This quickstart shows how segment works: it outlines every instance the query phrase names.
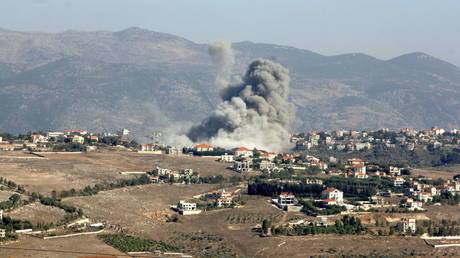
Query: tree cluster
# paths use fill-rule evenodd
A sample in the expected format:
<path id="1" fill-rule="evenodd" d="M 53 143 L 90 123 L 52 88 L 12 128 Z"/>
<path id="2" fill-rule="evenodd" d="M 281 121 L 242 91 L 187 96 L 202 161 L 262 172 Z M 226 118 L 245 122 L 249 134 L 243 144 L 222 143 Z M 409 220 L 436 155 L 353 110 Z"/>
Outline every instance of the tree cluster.
<path id="1" fill-rule="evenodd" d="M 124 234 L 118 233 L 120 234 L 102 234 L 97 236 L 105 242 L 110 245 L 123 252 L 152 252 L 157 251 L 168 252 L 166 251 L 175 252 L 180 252 L 181 248 L 177 246 L 169 244 L 165 242 L 142 238 L 130 235 Z"/>
<path id="2" fill-rule="evenodd" d="M 341 220 L 337 220 L 333 226 L 329 226 L 325 227 L 323 226 L 319 227 L 314 224 L 310 225 L 296 225 L 292 227 L 285 226 L 277 227 L 272 228 L 272 234 L 277 235 L 304 235 L 327 234 L 351 234 L 353 235 L 362 234 L 369 231 L 366 227 L 362 225 L 360 220 L 352 216 L 345 215 Z"/>

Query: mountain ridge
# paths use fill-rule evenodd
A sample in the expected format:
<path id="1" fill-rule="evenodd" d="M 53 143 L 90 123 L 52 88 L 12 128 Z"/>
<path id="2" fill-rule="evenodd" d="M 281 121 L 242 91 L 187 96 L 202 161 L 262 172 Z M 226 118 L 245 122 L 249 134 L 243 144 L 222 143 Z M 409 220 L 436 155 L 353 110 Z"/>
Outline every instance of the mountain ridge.
<path id="1" fill-rule="evenodd" d="M 213 85 L 213 68 L 207 53 L 207 46 L 170 34 L 132 27 L 119 31 L 77 32 L 71 31 L 43 34 L 0 30 L 0 108 L 5 111 L 0 114 L 0 131 L 21 132 L 32 130 L 74 128 L 80 125 L 83 129 L 106 130 L 121 127 L 139 128 L 140 133 L 156 128 L 167 129 L 169 123 L 181 128 L 198 122 L 213 110 L 219 102 L 219 92 Z M 405 127 L 424 128 L 436 125 L 447 127 L 460 127 L 460 81 L 460 69 L 454 65 L 421 52 L 408 53 L 388 60 L 382 60 L 363 53 L 351 53 L 329 56 L 322 55 L 312 51 L 288 46 L 244 41 L 233 43 L 236 59 L 234 74 L 241 74 L 250 61 L 256 58 L 267 58 L 279 62 L 290 70 L 292 79 L 289 99 L 296 109 L 296 118 L 292 130 L 368 129 Z"/>

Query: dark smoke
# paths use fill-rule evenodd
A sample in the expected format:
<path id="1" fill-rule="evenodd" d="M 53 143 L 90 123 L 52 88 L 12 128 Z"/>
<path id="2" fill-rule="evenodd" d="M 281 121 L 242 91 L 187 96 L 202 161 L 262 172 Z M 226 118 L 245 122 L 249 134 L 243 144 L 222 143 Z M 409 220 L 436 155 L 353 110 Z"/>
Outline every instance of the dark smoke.
<path id="1" fill-rule="evenodd" d="M 281 151 L 287 149 L 289 142 L 289 135 L 288 128 L 292 118 L 292 108 L 287 102 L 289 79 L 288 70 L 279 64 L 265 59 L 257 59 L 250 64 L 240 84 L 230 85 L 221 90 L 221 96 L 223 101 L 212 114 L 198 125 L 191 128 L 186 135 L 194 142 L 208 142 L 217 146 L 230 148 L 239 146 L 254 147 L 274 151 Z"/>

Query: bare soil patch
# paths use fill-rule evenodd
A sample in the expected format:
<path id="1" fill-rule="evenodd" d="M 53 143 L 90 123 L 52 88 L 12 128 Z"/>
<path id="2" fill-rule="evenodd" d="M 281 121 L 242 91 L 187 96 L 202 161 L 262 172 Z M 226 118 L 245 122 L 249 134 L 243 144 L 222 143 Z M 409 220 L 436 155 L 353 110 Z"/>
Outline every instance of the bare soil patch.
<path id="1" fill-rule="evenodd" d="M 166 215 L 172 215 L 176 213 L 170 209 L 170 205 L 174 205 L 180 200 L 187 200 L 200 193 L 209 191 L 215 187 L 215 185 L 180 185 L 155 184 L 151 185 L 146 185 L 130 187 L 108 191 L 105 191 L 93 196 L 81 197 L 75 197 L 64 199 L 62 203 L 82 208 L 85 214 L 91 218 L 109 222 L 110 224 L 119 225 L 128 232 L 134 233 L 141 236 L 146 236 L 158 238 L 159 232 L 164 230 L 160 226 L 166 224 Z"/>
<path id="2" fill-rule="evenodd" d="M 81 153 L 75 154 L 43 154 L 48 159 L 0 159 L 0 176 L 24 186 L 28 191 L 48 194 L 53 190 L 58 191 L 83 188 L 88 185 L 93 185 L 99 183 L 108 183 L 123 179 L 132 178 L 132 175 L 121 175 L 120 172 L 129 171 L 145 171 L 154 169 L 157 166 L 165 168 L 178 169 L 191 168 L 198 172 L 203 176 L 218 175 L 222 175 L 226 177 L 237 174 L 227 169 L 227 164 L 220 163 L 209 158 L 205 158 L 182 156 L 175 156 L 148 154 L 143 154 L 132 152 L 124 152 L 106 151 L 104 152 Z M 25 154 L 17 152 L 7 154 L 10 156 L 22 156 Z"/>
<path id="3" fill-rule="evenodd" d="M 0 202 L 3 201 L 7 201 L 11 195 L 15 194 L 15 192 L 5 190 L 1 190 L 0 193 Z M 23 197 L 22 195 L 21 197 Z"/>
<path id="4" fill-rule="evenodd" d="M 59 208 L 51 206 L 46 206 L 40 203 L 36 202 L 37 203 L 32 203 L 18 208 L 6 214 L 7 215 L 15 219 L 27 220 L 33 223 L 55 223 L 60 221 L 65 218 L 66 212 Z"/>
<path id="5" fill-rule="evenodd" d="M 450 179 L 458 173 L 446 171 L 444 170 L 437 170 L 433 169 L 429 168 L 431 169 L 412 169 L 411 171 L 411 175 L 415 176 L 419 176 L 419 175 L 427 177 L 427 178 L 436 179 L 440 178 L 445 180 Z"/>
<path id="6" fill-rule="evenodd" d="M 64 238 L 44 240 L 39 238 L 27 236 L 21 236 L 18 242 L 6 245 L 7 248 L 0 248 L 0 257 L 47 257 L 51 258 L 84 257 L 115 257 L 125 254 L 106 244 L 95 235 L 88 235 L 86 236 L 80 236 L 69 238 Z M 7 249 L 8 247 L 15 248 L 22 248 L 20 249 Z M 40 249 L 38 250 L 24 250 L 26 249 Z"/>
<path id="7" fill-rule="evenodd" d="M 447 205 L 444 205 L 440 206 L 427 206 L 426 208 L 427 212 L 425 214 L 431 219 L 439 220 L 443 219 L 452 220 L 460 220 L 460 207 L 459 205 L 453 206 Z"/>

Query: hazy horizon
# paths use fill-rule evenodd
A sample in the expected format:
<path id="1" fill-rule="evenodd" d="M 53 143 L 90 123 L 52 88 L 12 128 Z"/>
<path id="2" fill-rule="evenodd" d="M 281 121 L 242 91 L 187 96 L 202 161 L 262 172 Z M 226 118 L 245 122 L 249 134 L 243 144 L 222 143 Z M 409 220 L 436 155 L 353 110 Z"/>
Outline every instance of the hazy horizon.
<path id="1" fill-rule="evenodd" d="M 364 52 L 350 52 L 334 54 L 329 54 L 331 55 L 326 54 L 310 49 L 287 45 L 281 45 L 279 46 L 293 47 L 304 50 L 306 50 L 325 56 L 337 56 L 349 54 L 364 54 L 376 58 L 380 60 L 386 61 L 408 54 L 416 53 L 418 52 L 426 54 L 442 60 L 448 62 L 448 61 L 440 57 L 428 52 L 420 51 L 415 51 L 404 53 L 400 53 L 402 54 L 396 56 L 385 58 L 380 58 Z M 16 30 L 0 27 L 0 29 L 16 32 L 31 33 L 38 33 L 55 34 L 64 33 L 69 31 L 86 32 L 88 33 L 93 32 L 117 32 L 122 31 L 127 29 L 136 28 L 142 29 L 150 31 L 154 31 L 150 29 L 144 28 L 137 26 L 131 26 L 133 27 L 128 27 L 124 29 L 118 30 L 82 30 L 70 29 L 56 32 L 36 31 Z M 246 40 L 241 41 L 234 41 L 230 43 L 250 42 L 258 44 L 268 44 L 279 45 L 279 44 L 268 42 L 262 42 Z M 167 32 L 159 31 L 155 31 L 156 32 L 174 35 L 174 36 L 183 37 L 180 35 L 178 35 Z M 208 44 L 208 42 L 196 42 L 192 40 L 194 42 L 198 44 Z M 450 63 L 460 68 L 460 65 L 450 62 Z M 185 38 L 189 40 L 191 39 Z"/>
<path id="2" fill-rule="evenodd" d="M 117 31 L 131 27 L 138 27 L 160 32 L 168 33 L 183 37 L 198 43 L 207 43 L 216 39 L 226 39 L 233 42 L 248 41 L 284 45 L 308 50 L 328 56 L 350 53 L 363 53 L 380 59 L 387 60 L 405 54 L 415 52 L 423 52 L 460 66 L 460 52 L 458 48 L 460 41 L 460 21 L 457 16 L 460 5 L 459 1 L 450 0 L 439 2 L 424 0 L 402 2 L 395 0 L 369 2 L 364 0 L 342 1 L 337 0 L 329 1 L 293 1 L 257 0 L 247 2 L 242 0 L 226 1 L 214 1 L 210 0 L 192 1 L 177 0 L 173 1 L 139 0 L 135 1 L 121 0 L 26 0 L 22 1 L 4 0 L 0 5 L 0 28 L 17 31 L 60 32 L 68 30 L 95 31 Z"/>

